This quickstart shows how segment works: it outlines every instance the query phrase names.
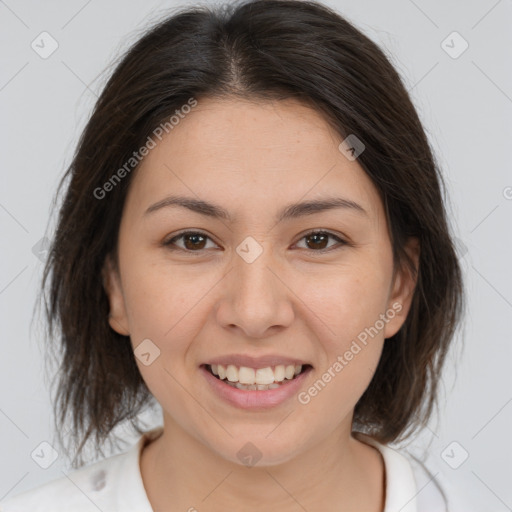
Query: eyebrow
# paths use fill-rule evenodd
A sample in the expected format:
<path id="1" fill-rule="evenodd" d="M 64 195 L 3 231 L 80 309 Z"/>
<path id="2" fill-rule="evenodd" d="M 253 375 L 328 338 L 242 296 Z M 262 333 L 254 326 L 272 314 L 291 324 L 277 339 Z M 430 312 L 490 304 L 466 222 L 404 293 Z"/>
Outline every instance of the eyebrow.
<path id="1" fill-rule="evenodd" d="M 335 197 L 290 204 L 285 207 L 277 214 L 276 219 L 278 223 L 283 220 L 296 218 L 338 208 L 348 209 L 368 217 L 366 210 L 359 204 L 351 200 L 337 197 Z M 199 199 L 181 196 L 169 196 L 148 207 L 144 214 L 145 215 L 155 212 L 163 208 L 172 207 L 179 207 L 186 208 L 201 215 L 233 222 L 234 218 L 227 210 L 220 206 Z"/>

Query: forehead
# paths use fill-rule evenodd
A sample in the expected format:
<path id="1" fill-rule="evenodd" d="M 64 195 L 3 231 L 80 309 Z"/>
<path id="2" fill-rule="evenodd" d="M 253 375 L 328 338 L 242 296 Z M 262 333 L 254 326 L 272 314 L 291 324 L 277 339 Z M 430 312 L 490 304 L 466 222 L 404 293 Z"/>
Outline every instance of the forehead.
<path id="1" fill-rule="evenodd" d="M 361 204 L 371 217 L 377 218 L 384 213 L 376 188 L 356 160 L 350 161 L 337 148 L 342 139 L 316 110 L 294 100 L 256 102 L 234 99 L 209 99 L 203 99 L 160 140 L 154 138 L 156 145 L 144 158 L 133 178 L 127 202 L 141 210 L 170 194 L 180 194 L 207 200 L 211 199 L 236 214 L 237 210 L 257 211 L 301 200 L 340 196 Z"/>

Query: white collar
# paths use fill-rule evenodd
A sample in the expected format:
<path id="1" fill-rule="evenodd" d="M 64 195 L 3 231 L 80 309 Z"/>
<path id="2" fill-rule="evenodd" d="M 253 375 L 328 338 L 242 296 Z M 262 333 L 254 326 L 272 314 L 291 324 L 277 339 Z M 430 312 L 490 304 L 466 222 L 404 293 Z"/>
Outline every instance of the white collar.
<path id="1" fill-rule="evenodd" d="M 358 439 L 378 449 L 384 459 L 385 473 L 385 505 L 384 512 L 417 512 L 417 506 L 416 497 L 418 492 L 412 468 L 406 457 L 397 451 L 385 445 L 362 433 L 358 433 Z M 138 441 L 130 450 L 127 455 L 133 461 L 126 466 L 129 471 L 133 471 L 132 475 L 127 475 L 130 482 L 137 487 L 146 498 L 147 502 L 141 510 L 145 510 L 150 504 L 144 489 L 140 468 L 140 455 L 144 446 L 151 440 L 157 439 L 163 432 L 163 427 L 159 426 L 143 434 Z"/>
<path id="2" fill-rule="evenodd" d="M 417 506 L 416 497 L 418 492 L 412 468 L 406 457 L 388 446 L 378 442 L 366 434 L 358 433 L 358 439 L 378 449 L 384 459 L 385 473 L 385 503 L 384 512 L 417 512 Z"/>

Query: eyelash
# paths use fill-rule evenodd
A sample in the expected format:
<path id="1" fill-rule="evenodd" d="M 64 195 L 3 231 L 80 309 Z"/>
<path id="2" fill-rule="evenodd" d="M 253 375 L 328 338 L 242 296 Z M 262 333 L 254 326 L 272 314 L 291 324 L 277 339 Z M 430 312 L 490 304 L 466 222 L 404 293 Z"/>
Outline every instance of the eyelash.
<path id="1" fill-rule="evenodd" d="M 193 251 L 179 247 L 171 247 L 177 240 L 181 239 L 186 235 L 199 235 L 210 240 L 212 239 L 206 234 L 199 231 L 184 231 L 166 241 L 164 241 L 162 245 L 173 251 L 180 250 L 189 254 L 195 254 L 200 255 L 207 249 L 202 249 L 195 251 Z M 350 245 L 347 241 L 336 235 L 328 231 L 314 230 L 303 234 L 299 241 L 312 235 L 327 235 L 337 240 L 342 246 L 335 248 L 338 249 Z M 322 254 L 335 250 L 332 246 L 321 250 L 308 249 L 312 252 Z"/>

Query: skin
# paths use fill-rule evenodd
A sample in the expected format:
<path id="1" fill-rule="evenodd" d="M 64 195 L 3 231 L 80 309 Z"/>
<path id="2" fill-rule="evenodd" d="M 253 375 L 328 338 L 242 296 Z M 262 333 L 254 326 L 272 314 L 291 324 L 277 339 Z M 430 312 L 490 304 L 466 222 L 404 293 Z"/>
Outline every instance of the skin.
<path id="1" fill-rule="evenodd" d="M 375 187 L 357 161 L 349 161 L 337 148 L 342 140 L 317 111 L 293 100 L 265 102 L 205 98 L 149 152 L 134 175 L 124 207 L 119 234 L 119 273 L 107 258 L 104 271 L 111 312 L 110 325 L 116 332 L 130 336 L 134 349 L 147 337 L 160 349 L 160 356 L 147 366 L 136 360 L 143 378 L 164 411 L 164 433 L 143 449 L 139 466 L 147 494 L 154 511 L 194 510 L 205 511 L 236 510 L 323 511 L 383 511 L 385 500 L 385 470 L 379 451 L 351 435 L 353 409 L 374 375 L 385 341 L 400 329 L 408 313 L 415 281 L 406 269 L 393 273 L 392 249 L 383 206 Z M 211 391 L 200 374 L 199 365 L 217 356 L 235 353 L 257 355 L 288 354 L 308 362 L 314 367 L 301 390 L 306 390 L 343 354 L 362 331 L 374 324 L 394 304 L 401 304 L 401 311 L 305 406 L 294 397 L 275 407 L 258 412 L 239 409 L 221 400 Z M 347 209 L 334 209 L 276 223 L 274 217 L 286 204 L 328 197 L 343 197 L 361 204 L 369 216 Z M 172 193 L 217 203 L 237 216 L 234 222 L 207 217 L 183 208 L 165 208 L 146 216 L 145 209 Z M 161 244 L 183 229 L 200 230 L 209 237 L 198 249 L 184 238 L 175 241 L 175 251 Z M 247 263 L 235 250 L 248 235 L 254 238 L 264 251 L 253 263 Z M 320 248 L 334 248 L 323 254 L 305 234 L 310 229 L 327 230 L 349 242 L 347 246 L 330 237 Z M 244 466 L 236 454 L 249 440 L 261 451 L 261 459 L 254 468 Z M 406 249 L 417 263 L 419 250 L 417 240 L 411 238 Z"/>

